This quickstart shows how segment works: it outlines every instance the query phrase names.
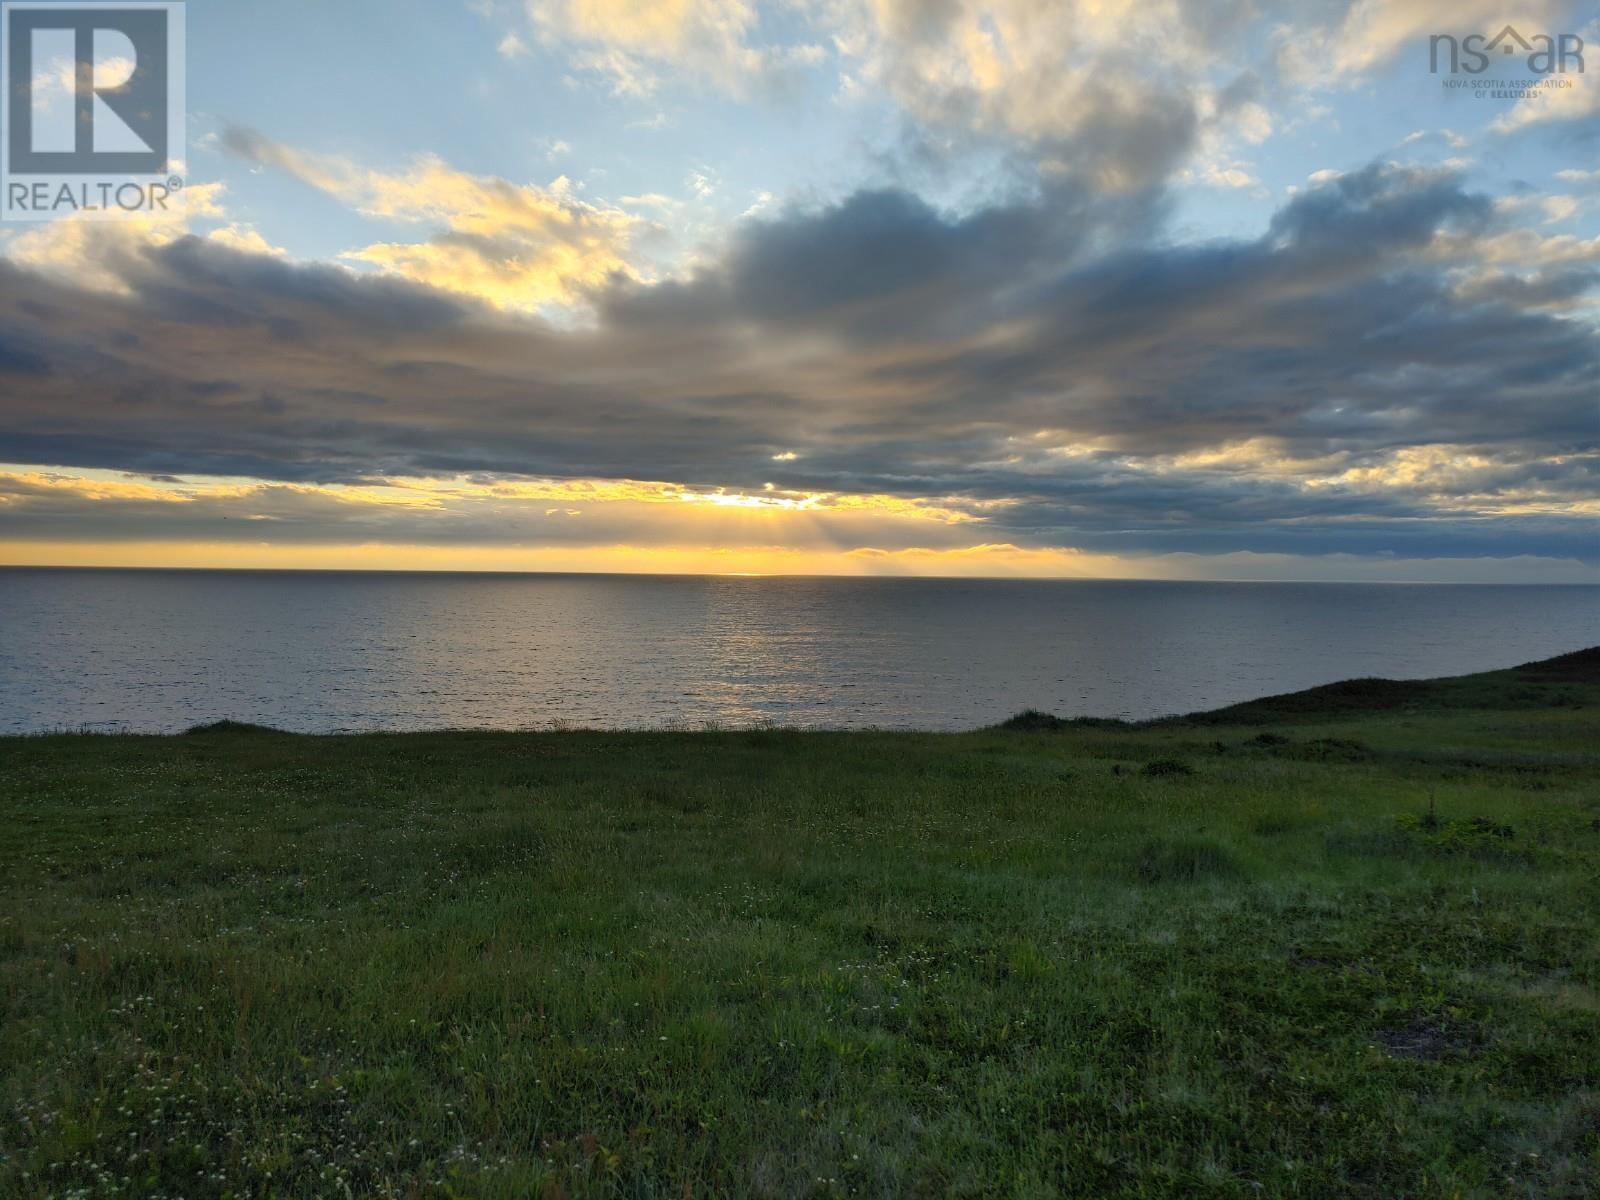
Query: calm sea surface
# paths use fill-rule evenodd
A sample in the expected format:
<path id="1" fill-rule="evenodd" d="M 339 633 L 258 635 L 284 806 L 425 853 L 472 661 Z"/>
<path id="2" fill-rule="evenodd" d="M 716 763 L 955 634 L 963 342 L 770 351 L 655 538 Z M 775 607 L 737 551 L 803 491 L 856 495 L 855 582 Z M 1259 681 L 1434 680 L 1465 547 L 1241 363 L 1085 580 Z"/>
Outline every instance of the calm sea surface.
<path id="1" fill-rule="evenodd" d="M 797 726 L 963 728 L 991 723 L 1028 706 L 1068 715 L 1145 717 L 1214 706 L 1354 676 L 1426 677 L 1502 667 L 1600 643 L 1600 588 L 684 577 L 313 573 L 0 569 L 0 733 L 75 728 L 169 731 L 225 717 L 308 731 L 572 725 L 622 727 L 775 722 Z"/>

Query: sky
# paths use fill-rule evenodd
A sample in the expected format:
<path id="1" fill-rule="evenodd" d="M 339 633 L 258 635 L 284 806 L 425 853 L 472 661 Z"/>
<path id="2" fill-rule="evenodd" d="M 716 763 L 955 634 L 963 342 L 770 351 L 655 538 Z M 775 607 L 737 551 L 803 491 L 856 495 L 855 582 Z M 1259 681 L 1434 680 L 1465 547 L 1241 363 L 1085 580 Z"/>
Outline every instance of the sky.
<path id="1" fill-rule="evenodd" d="M 181 218 L 0 224 L 0 564 L 1522 582 L 1600 582 L 1600 18 L 1593 4 L 1488 0 L 1147 0 L 417 0 L 191 1 L 187 7 L 187 207 Z M 1520 56 L 1497 57 L 1471 87 L 1429 65 L 1432 36 L 1493 35 L 1509 22 L 1523 35 L 1573 33 L 1589 46 L 1586 68 L 1528 92 Z"/>

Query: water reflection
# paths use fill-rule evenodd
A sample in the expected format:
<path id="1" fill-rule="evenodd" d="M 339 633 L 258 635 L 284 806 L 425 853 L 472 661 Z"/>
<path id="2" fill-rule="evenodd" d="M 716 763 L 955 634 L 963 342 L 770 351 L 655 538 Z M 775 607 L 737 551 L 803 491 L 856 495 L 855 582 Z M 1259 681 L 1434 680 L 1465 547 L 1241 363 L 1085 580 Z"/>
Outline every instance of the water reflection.
<path id="1" fill-rule="evenodd" d="M 0 569 L 0 729 L 11 732 L 84 727 L 171 730 L 224 716 L 304 730 L 478 727 L 740 725 L 769 721 L 806 726 L 960 728 L 991 722 L 1027 706 L 1063 713 L 1141 717 L 1216 705 L 1361 674 L 1419 677 L 1508 665 L 1600 642 L 1600 589 L 1582 587 L 1182 584 L 1133 582 L 76 571 Z"/>

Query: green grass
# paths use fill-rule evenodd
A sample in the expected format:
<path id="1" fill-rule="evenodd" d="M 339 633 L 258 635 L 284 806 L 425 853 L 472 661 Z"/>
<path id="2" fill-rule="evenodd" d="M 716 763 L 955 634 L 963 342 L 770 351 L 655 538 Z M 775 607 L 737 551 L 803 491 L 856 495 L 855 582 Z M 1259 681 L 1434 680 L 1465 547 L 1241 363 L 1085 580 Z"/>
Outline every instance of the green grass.
<path id="1" fill-rule="evenodd" d="M 1352 685 L 1144 727 L 1079 721 L 955 735 L 784 732 L 455 734 L 302 737 L 234 725 L 172 738 L 67 735 L 0 740 L 0 1196 L 765 1196 L 1576 1197 L 1593 1195 L 1600 1169 L 1600 678 L 1594 653 L 1576 663 L 1392 689 Z"/>

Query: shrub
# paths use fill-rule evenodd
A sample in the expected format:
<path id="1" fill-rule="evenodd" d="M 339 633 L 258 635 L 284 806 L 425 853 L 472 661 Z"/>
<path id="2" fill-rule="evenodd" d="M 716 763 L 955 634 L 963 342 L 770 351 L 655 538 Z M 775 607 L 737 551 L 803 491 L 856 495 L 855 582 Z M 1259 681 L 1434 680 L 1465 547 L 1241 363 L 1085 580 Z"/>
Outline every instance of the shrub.
<path id="1" fill-rule="evenodd" d="M 1055 732 L 1067 727 L 1068 722 L 1049 713 L 1034 709 L 1027 709 L 1007 719 L 997 727 L 1002 730 L 1018 732 Z"/>
<path id="2" fill-rule="evenodd" d="M 213 722 L 194 725 L 185 731 L 185 735 L 228 734 L 267 734 L 284 732 L 272 727 L 254 723 L 237 721 L 230 719 L 222 719 Z"/>

